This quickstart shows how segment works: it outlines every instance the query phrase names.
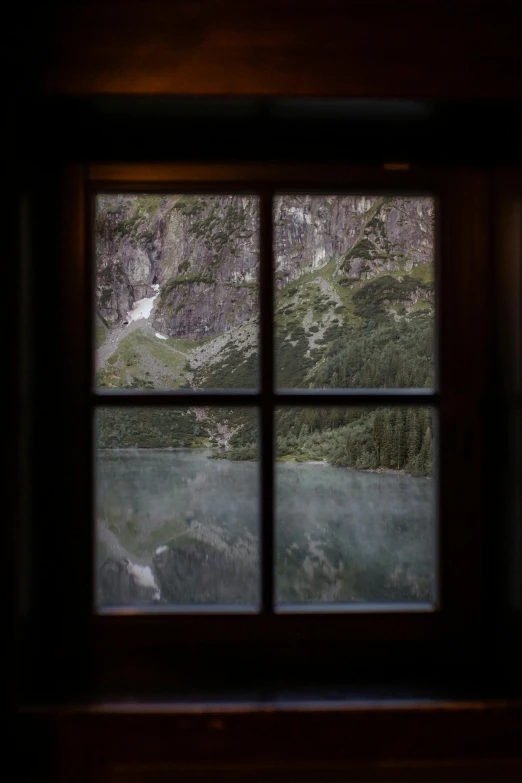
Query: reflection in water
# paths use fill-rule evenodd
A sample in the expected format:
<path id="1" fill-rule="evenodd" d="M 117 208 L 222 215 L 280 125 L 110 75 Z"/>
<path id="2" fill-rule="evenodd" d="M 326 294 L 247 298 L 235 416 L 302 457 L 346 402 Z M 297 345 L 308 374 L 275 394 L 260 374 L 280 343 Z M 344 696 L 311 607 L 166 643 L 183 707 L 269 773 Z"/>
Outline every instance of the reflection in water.
<path id="1" fill-rule="evenodd" d="M 278 463 L 276 467 L 276 508 L 277 598 L 281 602 L 322 601 L 428 601 L 432 599 L 435 517 L 432 480 L 391 473 L 372 473 L 312 464 Z"/>
<path id="2" fill-rule="evenodd" d="M 208 451 L 194 450 L 108 450 L 97 453 L 97 544 L 98 604 L 209 603 L 255 604 L 259 598 L 259 466 L 255 463 L 208 459 Z M 365 473 L 323 465 L 278 463 L 276 467 L 276 547 L 277 597 L 279 602 L 326 601 L 426 601 L 432 598 L 435 517 L 432 482 L 428 479 L 392 474 Z"/>
<path id="3" fill-rule="evenodd" d="M 104 580 L 106 572 L 115 570 L 114 562 L 124 557 L 139 565 L 149 565 L 157 576 L 160 603 L 256 603 L 258 599 L 259 576 L 258 493 L 258 466 L 252 463 L 232 463 L 207 459 L 209 452 L 197 450 L 108 450 L 99 452 L 97 466 L 98 570 L 98 604 L 149 602 L 154 599 L 149 590 L 141 590 L 139 599 L 119 589 L 114 595 L 113 580 Z"/>

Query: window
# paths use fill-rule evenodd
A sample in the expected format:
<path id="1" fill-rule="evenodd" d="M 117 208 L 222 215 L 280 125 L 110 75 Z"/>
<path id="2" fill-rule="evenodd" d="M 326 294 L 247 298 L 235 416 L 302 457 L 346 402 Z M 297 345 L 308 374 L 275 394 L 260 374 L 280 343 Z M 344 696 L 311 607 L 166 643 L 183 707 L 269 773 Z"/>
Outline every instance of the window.
<path id="1" fill-rule="evenodd" d="M 485 606 L 481 601 L 486 450 L 484 406 L 488 378 L 483 359 L 490 323 L 487 243 L 482 235 L 486 221 L 486 184 L 482 173 L 470 170 L 391 170 L 381 167 L 261 165 L 101 165 L 70 167 L 64 182 L 44 179 L 34 198 L 41 208 L 32 212 L 32 234 L 49 239 L 37 251 L 50 254 L 34 265 L 35 291 L 34 339 L 41 348 L 34 352 L 35 427 L 32 433 L 33 464 L 48 460 L 61 480 L 51 483 L 33 475 L 32 516 L 55 521 L 34 530 L 34 546 L 43 552 L 39 588 L 31 600 L 39 606 L 57 646 L 112 688 L 133 686 L 144 677 L 165 681 L 201 683 L 218 668 L 230 678 L 248 681 L 252 671 L 271 671 L 287 681 L 315 673 L 340 680 L 348 664 L 383 673 L 386 667 L 401 668 L 413 653 L 418 667 L 440 667 L 452 661 L 474 661 L 478 653 Z M 260 375 L 269 391 L 217 389 L 94 389 L 92 307 L 95 280 L 89 276 L 95 254 L 93 205 L 96 194 L 242 194 L 259 197 L 261 258 L 268 258 L 277 226 L 273 221 L 272 198 L 286 195 L 363 194 L 434 198 L 438 276 L 436 338 L 438 373 L 437 389 L 347 391 L 325 388 L 270 391 L 277 331 L 271 312 L 261 312 Z M 260 486 L 264 540 L 260 545 L 262 611 L 226 606 L 227 595 L 205 608 L 192 605 L 188 611 L 160 602 L 152 612 L 133 605 L 95 613 L 95 581 L 93 418 L 94 410 L 115 411 L 121 402 L 127 411 L 203 407 L 260 409 L 260 466 L 267 471 Z M 284 583 L 272 582 L 278 568 L 266 530 L 275 539 L 280 533 L 270 498 L 277 497 L 270 444 L 278 448 L 272 409 L 324 409 L 409 408 L 419 411 L 429 407 L 437 411 L 438 467 L 436 586 L 428 601 L 397 596 L 385 606 L 370 594 L 371 603 L 355 599 L 345 606 L 346 593 L 316 593 L 297 600 Z M 260 277 L 260 295 L 272 304 L 272 278 Z M 285 606 L 269 612 L 280 588 Z M 276 468 L 293 469 L 292 463 L 276 462 Z M 59 268 L 52 265 L 57 253 L 63 262 Z M 46 209 L 48 188 L 55 194 Z M 52 660 L 62 660 L 53 645 Z"/>
<path id="2" fill-rule="evenodd" d="M 250 194 L 160 193 L 103 193 L 95 196 L 95 269 L 97 477 L 97 592 L 99 609 L 113 611 L 117 605 L 188 611 L 192 609 L 288 611 L 345 610 L 367 603 L 429 611 L 437 604 L 435 507 L 432 433 L 436 423 L 434 387 L 435 202 L 427 196 L 293 193 L 285 196 L 266 190 L 263 234 L 273 237 L 273 247 L 259 259 L 259 196 Z M 205 405 L 185 406 L 192 390 L 206 391 Z M 259 373 L 259 319 L 262 323 L 262 369 Z M 264 488 L 263 512 L 259 518 L 260 486 Z M 261 474 L 254 462 L 263 454 Z M 139 406 L 132 394 L 141 391 Z"/>

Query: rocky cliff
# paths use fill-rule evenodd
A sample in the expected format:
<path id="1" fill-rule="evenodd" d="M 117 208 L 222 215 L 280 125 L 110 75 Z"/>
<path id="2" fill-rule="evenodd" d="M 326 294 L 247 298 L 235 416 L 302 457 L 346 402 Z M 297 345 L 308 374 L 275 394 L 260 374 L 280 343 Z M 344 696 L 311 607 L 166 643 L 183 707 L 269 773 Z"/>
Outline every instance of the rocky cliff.
<path id="1" fill-rule="evenodd" d="M 104 195 L 97 198 L 96 228 L 97 310 L 104 322 L 110 326 L 124 321 L 136 302 L 148 297 L 156 297 L 151 325 L 165 335 L 195 340 L 220 334 L 238 326 L 258 313 L 259 225 L 258 201 L 255 196 L 135 195 Z M 336 284 L 349 287 L 386 273 L 404 273 L 410 276 L 433 261 L 433 203 L 432 199 L 353 196 L 282 196 L 275 199 L 275 238 L 276 278 L 279 289 L 307 273 L 316 271 L 331 262 L 331 278 Z M 419 296 L 410 290 L 403 303 L 413 305 Z"/>
<path id="2" fill-rule="evenodd" d="M 97 305 L 101 316 L 110 324 L 123 320 L 136 301 L 156 295 L 155 285 L 159 285 L 159 294 L 155 309 L 153 326 L 165 334 L 194 340 L 221 333 L 249 318 L 256 309 L 258 288 L 257 271 L 259 262 L 257 198 L 250 196 L 230 196 L 210 197 L 186 196 L 102 196 L 98 198 L 96 223 L 97 249 Z"/>
<path id="3" fill-rule="evenodd" d="M 275 226 L 277 271 L 280 282 L 294 279 L 305 272 L 320 268 L 334 257 L 337 261 L 335 276 L 341 284 L 346 278 L 356 280 L 369 279 L 386 271 L 411 270 L 418 265 L 431 263 L 433 259 L 433 203 L 431 199 L 414 199 L 383 197 L 346 196 L 286 196 L 275 199 Z"/>

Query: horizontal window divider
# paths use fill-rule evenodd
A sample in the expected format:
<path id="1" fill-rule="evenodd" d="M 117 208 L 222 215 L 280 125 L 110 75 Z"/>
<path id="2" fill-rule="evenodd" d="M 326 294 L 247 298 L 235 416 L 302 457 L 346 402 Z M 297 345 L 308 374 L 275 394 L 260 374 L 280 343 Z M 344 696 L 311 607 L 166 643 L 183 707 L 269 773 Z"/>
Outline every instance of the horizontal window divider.
<path id="1" fill-rule="evenodd" d="M 436 604 L 427 602 L 341 602 L 337 603 L 276 604 L 272 607 L 267 607 L 263 611 L 279 615 L 307 615 L 305 616 L 340 614 L 346 615 L 355 614 L 412 614 L 436 612 L 439 608 Z M 162 616 L 168 615 L 177 616 L 200 615 L 259 615 L 263 609 L 260 605 L 246 604 L 185 604 L 181 605 L 135 606 L 109 606 L 96 609 L 97 614 L 102 616 L 135 617 Z"/>
<path id="2" fill-rule="evenodd" d="M 292 389 L 273 392 L 252 390 L 226 390 L 174 392 L 115 392 L 107 391 L 97 392 L 92 395 L 92 404 L 96 406 L 121 407 L 216 406 L 271 406 L 275 407 L 298 406 L 337 406 L 341 405 L 354 406 L 367 405 L 406 406 L 438 406 L 440 402 L 440 394 L 430 390 L 416 389 Z"/>
<path id="3" fill-rule="evenodd" d="M 372 614 L 393 613 L 398 614 L 435 612 L 438 608 L 436 604 L 425 602 L 377 602 L 373 603 L 367 602 L 340 602 L 319 604 L 315 603 L 301 604 L 284 604 L 276 605 L 275 614 L 304 614 L 308 616 L 316 614 L 341 614 L 345 615 L 354 614 Z"/>
<path id="4" fill-rule="evenodd" d="M 109 195 L 123 193 L 130 195 L 150 195 L 161 194 L 168 195 L 225 196 L 254 196 L 259 198 L 262 191 L 266 191 L 266 185 L 259 179 L 243 184 L 236 180 L 221 180 L 217 181 L 205 180 L 194 182 L 190 180 L 182 179 L 178 180 L 158 181 L 152 182 L 147 180 L 126 182 L 126 181 L 97 180 L 90 183 L 90 189 L 93 194 Z"/>
<path id="5" fill-rule="evenodd" d="M 128 606 L 105 606 L 96 609 L 97 615 L 123 617 L 141 617 L 171 615 L 183 616 L 192 615 L 255 615 L 259 614 L 261 610 L 260 606 L 252 604 L 181 604 L 177 605 L 163 605 L 151 606 L 147 605 L 143 607 L 130 605 Z"/>
<path id="6" fill-rule="evenodd" d="M 377 404 L 391 406 L 411 405 L 423 406 L 427 405 L 436 406 L 441 402 L 439 393 L 426 389 L 296 389 L 288 390 L 278 390 L 273 396 L 275 406 L 304 406 L 373 405 Z"/>
<path id="7" fill-rule="evenodd" d="M 127 192 L 146 193 L 153 192 L 180 193 L 186 192 L 227 194 L 236 192 L 289 194 L 300 193 L 316 195 L 328 194 L 341 195 L 379 195 L 398 192 L 410 196 L 430 196 L 447 186 L 447 172 L 439 166 L 419 168 L 415 166 L 405 169 L 385 169 L 382 163 L 359 165 L 352 163 L 267 163 L 177 163 L 128 163 L 91 163 L 87 168 L 87 181 L 94 192 Z"/>
<path id="8" fill-rule="evenodd" d="M 97 406 L 126 407 L 158 407 L 181 406 L 259 406 L 261 402 L 261 393 L 256 390 L 225 390 L 203 391 L 195 390 L 188 392 L 119 392 L 95 392 L 92 397 L 92 403 Z"/>

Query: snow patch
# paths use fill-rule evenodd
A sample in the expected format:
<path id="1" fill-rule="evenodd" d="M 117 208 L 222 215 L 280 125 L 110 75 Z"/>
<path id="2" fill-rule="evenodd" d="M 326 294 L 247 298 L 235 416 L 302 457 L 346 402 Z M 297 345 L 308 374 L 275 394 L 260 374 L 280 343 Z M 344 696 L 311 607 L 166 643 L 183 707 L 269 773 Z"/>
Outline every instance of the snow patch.
<path id="1" fill-rule="evenodd" d="M 164 545 L 157 548 L 155 553 L 158 555 L 168 550 L 168 547 Z"/>
<path id="2" fill-rule="evenodd" d="M 128 573 L 133 576 L 137 584 L 145 588 L 152 588 L 159 594 L 159 589 L 156 583 L 150 567 L 148 566 L 141 566 L 127 561 L 126 565 Z"/>
<path id="3" fill-rule="evenodd" d="M 165 336 L 157 332 L 156 331 L 155 336 L 159 339 L 166 340 L 168 339 L 167 336 Z"/>
<path id="4" fill-rule="evenodd" d="M 153 297 L 145 298 L 135 302 L 132 309 L 127 313 L 129 321 L 135 321 L 148 318 L 152 311 L 155 299 L 156 299 L 158 294 Z"/>
<path id="5" fill-rule="evenodd" d="M 153 284 L 151 287 L 156 293 L 159 292 L 160 287 L 159 284 Z"/>

